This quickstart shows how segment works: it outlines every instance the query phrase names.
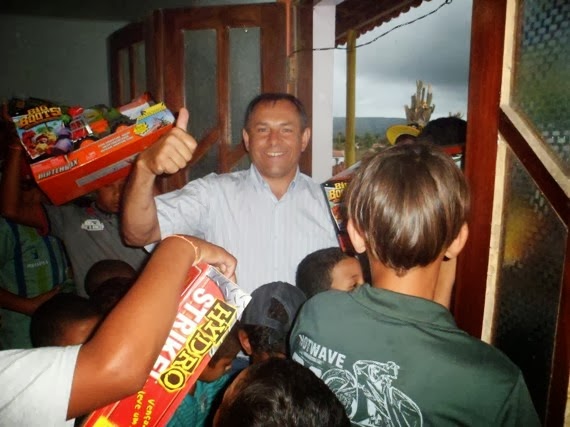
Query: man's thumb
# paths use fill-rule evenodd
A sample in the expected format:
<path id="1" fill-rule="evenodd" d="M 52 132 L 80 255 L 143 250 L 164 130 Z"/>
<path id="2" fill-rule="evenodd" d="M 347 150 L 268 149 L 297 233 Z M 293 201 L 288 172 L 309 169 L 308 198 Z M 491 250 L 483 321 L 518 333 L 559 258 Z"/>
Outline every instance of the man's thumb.
<path id="1" fill-rule="evenodd" d="M 187 130 L 187 127 L 189 119 L 189 113 L 187 109 L 183 107 L 179 110 L 179 111 L 175 126 L 185 131 Z"/>

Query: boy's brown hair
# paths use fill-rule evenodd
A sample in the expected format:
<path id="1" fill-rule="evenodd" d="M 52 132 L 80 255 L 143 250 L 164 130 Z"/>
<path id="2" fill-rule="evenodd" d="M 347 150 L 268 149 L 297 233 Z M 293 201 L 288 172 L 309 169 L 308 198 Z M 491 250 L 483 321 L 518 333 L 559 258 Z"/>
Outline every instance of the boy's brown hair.
<path id="1" fill-rule="evenodd" d="M 470 201 L 468 187 L 463 174 L 450 157 L 435 145 L 424 143 L 410 143 L 392 146 L 365 160 L 352 179 L 346 194 L 347 214 L 354 227 L 363 236 L 368 253 L 401 276 L 415 266 L 427 266 L 438 258 L 453 242 L 467 218 Z"/>

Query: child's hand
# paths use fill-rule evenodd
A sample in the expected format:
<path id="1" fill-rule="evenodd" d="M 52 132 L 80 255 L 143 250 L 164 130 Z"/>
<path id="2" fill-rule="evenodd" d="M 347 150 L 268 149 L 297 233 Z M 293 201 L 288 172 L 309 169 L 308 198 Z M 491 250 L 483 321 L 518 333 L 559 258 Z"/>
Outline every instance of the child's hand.
<path id="1" fill-rule="evenodd" d="M 45 302 L 50 299 L 61 291 L 61 286 L 56 286 L 51 290 L 32 298 L 28 298 L 26 305 L 26 314 L 30 316 L 35 312 L 35 310 Z"/>
<path id="2" fill-rule="evenodd" d="M 201 251 L 201 260 L 218 268 L 226 277 L 230 278 L 234 275 L 237 262 L 236 258 L 224 249 L 218 246 L 200 239 L 196 239 L 200 242 L 198 245 Z"/>
<path id="3" fill-rule="evenodd" d="M 194 250 L 195 257 L 192 265 L 194 265 L 200 262 L 205 262 L 215 267 L 227 277 L 231 279 L 235 277 L 235 270 L 237 262 L 236 258 L 224 249 L 218 246 L 193 236 L 176 234 L 177 235 L 166 236 L 172 238 L 172 237 L 184 240 L 188 243 L 189 250 Z"/>

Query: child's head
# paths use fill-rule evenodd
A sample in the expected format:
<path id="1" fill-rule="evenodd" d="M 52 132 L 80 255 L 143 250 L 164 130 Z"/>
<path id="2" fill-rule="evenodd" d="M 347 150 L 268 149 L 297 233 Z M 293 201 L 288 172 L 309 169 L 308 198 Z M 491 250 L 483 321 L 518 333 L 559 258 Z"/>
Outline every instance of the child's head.
<path id="1" fill-rule="evenodd" d="M 84 343 L 91 337 L 102 318 L 96 307 L 87 299 L 74 294 L 60 293 L 48 300 L 38 307 L 31 317 L 30 330 L 31 343 L 35 347 L 75 345 Z"/>
<path id="2" fill-rule="evenodd" d="M 251 358 L 253 364 L 272 356 L 285 357 L 287 350 L 287 339 L 297 313 L 306 298 L 302 291 L 289 283 L 281 282 L 274 282 L 263 285 L 251 293 L 252 298 L 242 314 L 239 337 L 244 350 Z"/>
<path id="3" fill-rule="evenodd" d="M 126 277 L 112 277 L 102 283 L 91 292 L 90 299 L 102 314 L 106 314 L 112 310 L 119 301 L 128 291 L 132 287 L 136 280 L 133 276 L 132 278 Z"/>
<path id="4" fill-rule="evenodd" d="M 117 213 L 120 211 L 121 201 L 122 196 L 124 187 L 125 186 L 126 178 L 122 178 L 112 183 L 107 185 L 100 188 L 96 191 L 96 198 L 95 202 L 98 208 L 105 212 L 112 213 Z"/>
<path id="5" fill-rule="evenodd" d="M 293 426 L 298 425 L 309 427 L 349 427 L 350 423 L 343 406 L 331 389 L 308 368 L 288 359 L 271 358 L 260 363 L 252 365 L 241 372 L 227 389 L 214 418 L 214 426 L 219 427 L 231 426 L 238 427 Z"/>
<path id="6" fill-rule="evenodd" d="M 377 260 L 385 266 L 396 271 L 399 277 L 415 266 L 426 266 L 443 256 L 459 234 L 466 221 L 469 209 L 469 191 L 463 174 L 450 157 L 435 145 L 424 143 L 391 146 L 366 160 L 355 174 L 348 188 L 346 198 L 349 234 L 357 252 L 366 250 L 371 260 Z"/>
<path id="7" fill-rule="evenodd" d="M 358 260 L 354 257 L 347 255 L 337 246 L 318 250 L 309 254 L 299 263 L 296 274 L 296 284 L 305 294 L 309 298 L 318 293 L 331 289 L 349 291 L 353 289 L 364 282 L 362 269 Z"/>
<path id="8" fill-rule="evenodd" d="M 228 333 L 225 339 L 214 354 L 206 367 L 199 376 L 199 380 L 205 382 L 212 382 L 216 380 L 226 373 L 231 367 L 233 361 L 241 349 L 240 341 L 238 335 L 239 321 Z"/>
<path id="9" fill-rule="evenodd" d="M 132 279 L 136 278 L 137 272 L 131 265 L 124 261 L 116 259 L 104 259 L 93 264 L 87 272 L 85 278 L 84 285 L 87 295 L 91 296 L 96 288 L 100 286 L 103 283 L 112 278 L 118 277 Z"/>

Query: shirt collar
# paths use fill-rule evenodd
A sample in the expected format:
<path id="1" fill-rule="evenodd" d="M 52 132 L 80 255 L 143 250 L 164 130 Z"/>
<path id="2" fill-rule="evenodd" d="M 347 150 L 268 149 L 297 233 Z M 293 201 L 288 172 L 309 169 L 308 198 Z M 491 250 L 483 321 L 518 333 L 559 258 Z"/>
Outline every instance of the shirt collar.
<path id="1" fill-rule="evenodd" d="M 422 298 L 378 288 L 374 288 L 369 285 L 363 285 L 356 289 L 350 293 L 356 302 L 365 306 L 376 312 L 380 311 L 382 314 L 416 324 L 427 324 L 441 328 L 448 329 L 458 329 L 450 311 L 443 306 L 433 301 Z"/>
<path id="2" fill-rule="evenodd" d="M 266 189 L 270 191 L 269 185 L 267 183 L 255 166 L 251 164 L 249 176 L 257 184 Z M 287 192 L 294 190 L 300 181 L 300 176 L 301 174 L 298 166 L 295 175 L 293 179 L 289 185 Z"/>

